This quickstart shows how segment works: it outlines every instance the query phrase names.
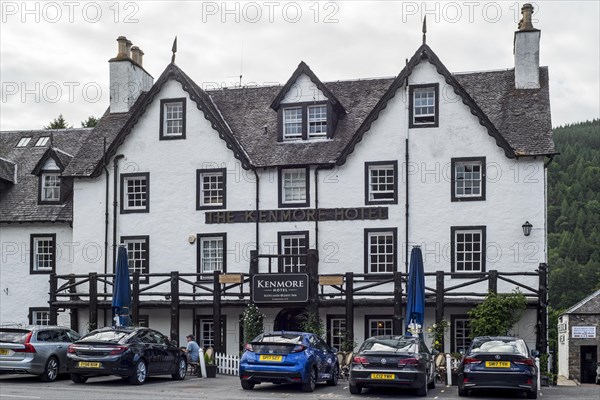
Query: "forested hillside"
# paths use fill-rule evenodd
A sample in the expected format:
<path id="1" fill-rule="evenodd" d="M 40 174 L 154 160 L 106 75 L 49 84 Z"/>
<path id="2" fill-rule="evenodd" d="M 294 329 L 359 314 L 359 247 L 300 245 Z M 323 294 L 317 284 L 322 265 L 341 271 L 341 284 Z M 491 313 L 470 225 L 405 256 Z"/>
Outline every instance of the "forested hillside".
<path id="1" fill-rule="evenodd" d="M 555 157 L 548 170 L 548 217 L 550 305 L 554 311 L 555 318 L 557 311 L 563 310 L 575 304 L 595 290 L 600 289 L 600 119 L 561 127 L 554 129 L 554 138 L 557 150 L 560 154 Z"/>

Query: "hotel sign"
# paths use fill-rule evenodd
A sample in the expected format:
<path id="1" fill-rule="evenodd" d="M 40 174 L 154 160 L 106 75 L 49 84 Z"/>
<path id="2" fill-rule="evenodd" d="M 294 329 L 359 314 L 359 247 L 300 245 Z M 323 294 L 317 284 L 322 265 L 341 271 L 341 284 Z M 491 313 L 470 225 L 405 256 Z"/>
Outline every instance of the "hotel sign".
<path id="1" fill-rule="evenodd" d="M 375 220 L 388 219 L 388 207 L 358 207 L 354 208 L 334 208 L 312 209 L 288 209 L 266 210 L 227 211 L 205 212 L 205 224 L 238 223 L 272 222 L 331 221 L 366 220 Z"/>
<path id="2" fill-rule="evenodd" d="M 253 276 L 252 287 L 252 300 L 256 303 L 303 303 L 308 301 L 308 274 L 258 274 Z"/>

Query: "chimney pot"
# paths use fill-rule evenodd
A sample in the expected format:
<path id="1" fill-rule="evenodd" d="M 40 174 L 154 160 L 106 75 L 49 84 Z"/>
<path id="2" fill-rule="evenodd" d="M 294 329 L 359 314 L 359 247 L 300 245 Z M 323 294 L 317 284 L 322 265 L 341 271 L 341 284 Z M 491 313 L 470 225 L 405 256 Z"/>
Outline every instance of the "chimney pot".
<path id="1" fill-rule="evenodd" d="M 126 54 L 127 58 L 131 58 L 131 52 L 132 42 L 130 40 L 126 40 Z"/>
<path id="2" fill-rule="evenodd" d="M 124 36 L 120 36 L 116 39 L 118 43 L 118 53 L 116 57 L 118 59 L 127 57 L 127 45 L 128 39 Z"/>
<path id="3" fill-rule="evenodd" d="M 133 61 L 138 64 L 141 65 L 140 54 L 140 50 L 138 46 L 133 46 L 131 49 L 132 57 Z"/>
<path id="4" fill-rule="evenodd" d="M 521 20 L 519 22 L 518 29 L 522 31 L 529 30 L 533 30 L 534 28 L 532 22 L 532 15 L 534 11 L 534 7 L 529 3 L 523 5 L 521 12 L 523 16 Z"/>

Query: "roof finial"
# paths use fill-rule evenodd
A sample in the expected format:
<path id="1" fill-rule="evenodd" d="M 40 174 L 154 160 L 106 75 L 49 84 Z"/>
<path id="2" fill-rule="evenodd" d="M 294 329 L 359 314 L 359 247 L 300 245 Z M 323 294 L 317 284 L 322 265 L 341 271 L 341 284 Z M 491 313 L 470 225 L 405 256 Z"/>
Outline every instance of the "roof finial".
<path id="1" fill-rule="evenodd" d="M 426 14 L 424 17 L 422 29 L 423 37 L 423 44 L 426 44 L 426 35 L 427 31 L 426 20 Z"/>
<path id="2" fill-rule="evenodd" d="M 175 59 L 177 50 L 177 36 L 176 36 L 173 43 L 172 48 L 172 56 L 171 63 L 175 63 Z"/>

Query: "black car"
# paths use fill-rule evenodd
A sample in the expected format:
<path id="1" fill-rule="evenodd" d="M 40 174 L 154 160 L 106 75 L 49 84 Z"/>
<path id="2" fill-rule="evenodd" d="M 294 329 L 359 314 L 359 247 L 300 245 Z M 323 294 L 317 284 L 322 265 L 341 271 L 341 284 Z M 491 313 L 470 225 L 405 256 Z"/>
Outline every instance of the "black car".
<path id="1" fill-rule="evenodd" d="M 364 387 L 391 387 L 416 389 L 419 396 L 426 396 L 429 389 L 435 388 L 435 368 L 432 356 L 424 342 L 419 337 L 399 336 L 375 336 L 366 340 L 355 354 L 350 369 L 349 385 L 350 393 L 359 395 Z"/>
<path id="2" fill-rule="evenodd" d="M 90 332 L 82 338 L 69 346 L 67 356 L 68 370 L 74 383 L 85 383 L 89 377 L 116 375 L 128 379 L 130 384 L 143 384 L 149 375 L 171 375 L 173 379 L 182 380 L 186 377 L 187 361 L 185 353 L 179 348 L 175 346 L 162 334 L 154 330 L 146 328 L 120 327 L 107 327 Z"/>
<path id="3" fill-rule="evenodd" d="M 530 352 L 526 344 L 522 339 L 513 337 L 492 337 L 487 336 L 475 338 L 464 356 L 458 369 L 458 396 L 468 396 L 470 391 L 474 389 L 512 389 L 526 392 L 528 398 L 533 399 L 537 398 L 537 375 L 538 371 L 533 357 L 537 356 L 537 351 Z"/>

